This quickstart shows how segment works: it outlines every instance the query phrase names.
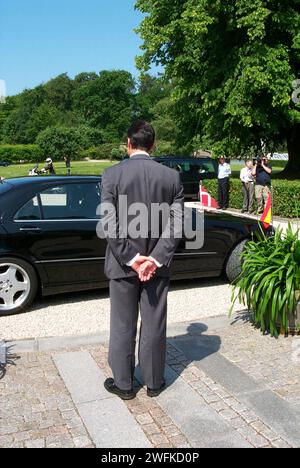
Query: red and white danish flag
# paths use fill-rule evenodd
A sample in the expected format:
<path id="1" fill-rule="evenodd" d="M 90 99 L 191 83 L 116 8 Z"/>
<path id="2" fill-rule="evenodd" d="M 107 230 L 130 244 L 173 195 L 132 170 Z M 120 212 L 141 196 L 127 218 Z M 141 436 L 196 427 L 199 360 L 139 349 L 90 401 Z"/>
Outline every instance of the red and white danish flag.
<path id="1" fill-rule="evenodd" d="M 200 190 L 199 188 L 200 197 L 200 201 L 203 207 L 209 208 L 213 208 L 218 209 L 219 207 L 218 203 L 217 202 L 207 191 L 204 186 L 200 184 Z"/>

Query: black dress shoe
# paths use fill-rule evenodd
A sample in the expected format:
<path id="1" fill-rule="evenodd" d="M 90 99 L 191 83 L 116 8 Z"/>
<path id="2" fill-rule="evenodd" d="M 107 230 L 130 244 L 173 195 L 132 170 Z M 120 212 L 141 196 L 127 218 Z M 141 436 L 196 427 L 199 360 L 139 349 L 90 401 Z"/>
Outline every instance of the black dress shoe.
<path id="1" fill-rule="evenodd" d="M 158 397 L 162 392 L 165 388 L 166 387 L 166 383 L 165 380 L 159 389 L 153 389 L 147 388 L 147 393 L 148 397 L 153 398 Z"/>
<path id="2" fill-rule="evenodd" d="M 117 396 L 123 400 L 131 400 L 135 398 L 136 396 L 135 392 L 132 390 L 128 391 L 124 391 L 118 388 L 115 384 L 114 379 L 110 378 L 104 382 L 104 386 L 107 391 Z"/>

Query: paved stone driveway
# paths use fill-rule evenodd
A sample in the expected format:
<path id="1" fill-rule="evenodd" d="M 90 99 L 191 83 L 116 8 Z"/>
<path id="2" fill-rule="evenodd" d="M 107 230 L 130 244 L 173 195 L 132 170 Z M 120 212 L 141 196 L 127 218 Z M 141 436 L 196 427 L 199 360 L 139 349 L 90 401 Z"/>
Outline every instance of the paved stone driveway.
<path id="1" fill-rule="evenodd" d="M 140 376 L 137 370 L 135 387 L 139 390 L 137 399 L 126 403 L 106 393 L 102 386 L 105 377 L 110 375 L 107 363 L 107 344 L 77 346 L 77 348 L 57 349 L 59 345 L 53 340 L 53 351 L 48 341 L 48 352 L 22 353 L 15 366 L 9 366 L 5 377 L 0 382 L 0 447 L 177 447 L 246 447 L 284 448 L 300 447 L 300 337 L 282 338 L 276 340 L 262 335 L 241 317 L 232 325 L 226 317 L 206 319 L 201 323 L 173 325 L 169 332 L 166 378 L 169 388 L 156 399 L 149 399 L 140 384 Z M 14 351 L 22 350 L 22 344 L 18 344 Z"/>

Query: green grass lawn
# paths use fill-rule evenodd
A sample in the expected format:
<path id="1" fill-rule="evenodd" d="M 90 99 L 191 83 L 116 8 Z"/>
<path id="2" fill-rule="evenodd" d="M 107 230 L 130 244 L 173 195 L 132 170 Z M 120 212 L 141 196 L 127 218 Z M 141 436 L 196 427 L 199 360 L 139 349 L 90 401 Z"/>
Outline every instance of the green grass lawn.
<path id="1" fill-rule="evenodd" d="M 99 175 L 103 173 L 106 168 L 110 167 L 117 162 L 112 163 L 108 161 L 106 162 L 87 162 L 84 161 L 80 162 L 73 162 L 71 175 Z M 6 168 L 4 167 L 0 167 L 0 176 L 6 178 L 19 177 L 23 176 L 27 176 L 30 170 L 34 167 L 34 163 L 29 164 L 20 164 L 12 165 Z M 59 162 L 54 164 L 57 175 L 66 175 L 67 173 L 65 164 L 63 162 Z M 39 164 L 39 169 L 42 169 L 44 167 L 44 163 Z"/>
<path id="2" fill-rule="evenodd" d="M 102 174 L 105 169 L 117 163 L 118 162 L 94 162 L 81 161 L 77 162 L 72 162 L 72 175 L 98 175 Z M 9 178 L 16 177 L 27 176 L 30 170 L 34 167 L 34 163 L 29 164 L 20 164 L 12 165 L 6 168 L 4 167 L 0 167 L 0 177 Z M 55 163 L 55 168 L 57 175 L 66 175 L 66 168 L 64 162 Z M 235 178 L 239 178 L 242 165 L 232 165 L 233 177 Z M 281 168 L 274 167 L 273 170 L 274 175 L 278 175 L 282 170 Z M 40 163 L 39 167 L 41 170 L 44 166 L 44 163 Z"/>

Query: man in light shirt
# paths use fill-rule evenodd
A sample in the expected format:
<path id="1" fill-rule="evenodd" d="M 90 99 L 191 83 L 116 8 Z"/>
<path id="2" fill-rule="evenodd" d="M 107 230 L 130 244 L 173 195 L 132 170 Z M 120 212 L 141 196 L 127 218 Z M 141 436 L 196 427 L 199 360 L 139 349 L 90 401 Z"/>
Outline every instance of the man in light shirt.
<path id="1" fill-rule="evenodd" d="M 230 165 L 226 162 L 225 157 L 219 158 L 218 181 L 218 201 L 220 209 L 227 210 L 229 206 L 229 201 L 230 181 L 230 177 L 232 173 Z"/>
<path id="2" fill-rule="evenodd" d="M 246 160 L 245 167 L 241 170 L 240 177 L 242 184 L 244 197 L 242 213 L 246 213 L 253 214 L 254 189 L 254 183 L 253 168 L 254 166 L 252 160 Z"/>

